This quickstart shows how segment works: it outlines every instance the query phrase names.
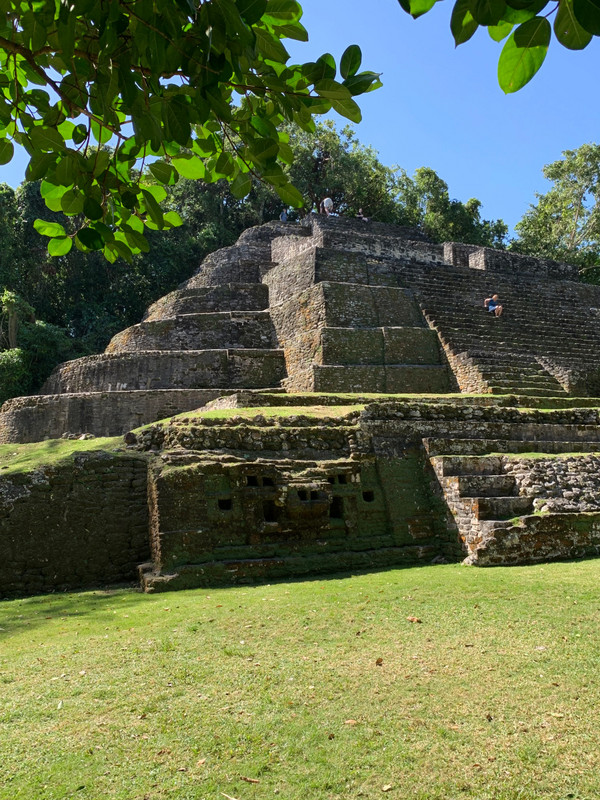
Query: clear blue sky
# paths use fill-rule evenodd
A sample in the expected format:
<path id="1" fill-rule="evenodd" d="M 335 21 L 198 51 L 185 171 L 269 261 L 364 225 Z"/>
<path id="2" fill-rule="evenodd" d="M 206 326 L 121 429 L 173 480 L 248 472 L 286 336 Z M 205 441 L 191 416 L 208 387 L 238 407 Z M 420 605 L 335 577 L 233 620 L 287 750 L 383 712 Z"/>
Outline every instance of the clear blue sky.
<path id="1" fill-rule="evenodd" d="M 485 30 L 479 30 L 471 40 L 456 50 L 448 27 L 453 2 L 438 3 L 431 12 L 416 21 L 403 12 L 396 0 L 300 0 L 304 10 L 303 21 L 311 39 L 307 44 L 285 41 L 294 61 L 312 61 L 324 52 L 331 52 L 338 60 L 347 44 L 358 43 L 363 51 L 363 67 L 383 73 L 384 88 L 358 99 L 363 111 L 363 122 L 355 128 L 360 141 L 377 149 L 384 164 L 401 166 L 411 173 L 420 166 L 431 166 L 448 183 L 451 196 L 464 201 L 475 196 L 483 202 L 483 215 L 488 218 L 503 218 L 511 227 L 519 220 L 538 191 L 544 191 L 543 165 L 560 157 L 562 150 L 575 148 L 585 142 L 600 141 L 600 107 L 597 90 L 599 43 L 595 41 L 583 52 L 570 52 L 553 42 L 545 64 L 531 83 L 515 95 L 504 95 L 497 84 L 496 69 L 501 46 L 491 40 Z M 14 186 L 22 180 L 27 159 L 19 153 L 11 164 L 1 167 L 0 179 Z"/>
<path id="2" fill-rule="evenodd" d="M 331 52 L 338 60 L 347 45 L 355 42 L 363 51 L 363 67 L 383 73 L 384 88 L 358 99 L 363 112 L 363 122 L 355 128 L 360 141 L 377 149 L 384 164 L 398 164 L 410 173 L 420 166 L 431 166 L 449 185 L 450 195 L 463 201 L 475 196 L 482 201 L 484 218 L 502 218 L 512 227 L 535 199 L 535 191 L 544 191 L 547 186 L 541 171 L 545 164 L 560 158 L 562 152 L 588 142 L 600 142 L 600 107 L 597 82 L 600 44 L 596 39 L 582 52 L 567 51 L 553 41 L 541 71 L 517 94 L 505 95 L 497 84 L 497 61 L 502 46 L 491 40 L 486 30 L 479 30 L 471 40 L 456 49 L 448 27 L 453 1 L 440 3 L 416 22 L 403 11 L 396 0 L 300 0 L 304 10 L 303 22 L 310 35 L 309 43 L 290 46 L 294 61 L 314 59 L 324 52 Z"/>

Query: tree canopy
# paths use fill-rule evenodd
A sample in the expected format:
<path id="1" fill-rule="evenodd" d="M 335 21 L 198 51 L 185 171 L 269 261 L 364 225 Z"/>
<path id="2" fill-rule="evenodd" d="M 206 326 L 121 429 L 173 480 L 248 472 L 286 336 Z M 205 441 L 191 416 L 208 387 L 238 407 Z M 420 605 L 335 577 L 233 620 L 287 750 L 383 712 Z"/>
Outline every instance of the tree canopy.
<path id="1" fill-rule="evenodd" d="M 522 219 L 515 227 L 518 237 L 511 247 L 520 252 L 562 260 L 586 268 L 597 265 L 600 261 L 600 144 L 585 144 L 576 149 L 563 152 L 562 158 L 543 167 L 544 176 L 553 184 L 545 194 L 537 194 L 537 202 L 529 208 Z"/>
<path id="2" fill-rule="evenodd" d="M 498 79 L 500 87 L 507 93 L 518 91 L 531 80 L 544 62 L 553 34 L 559 44 L 570 50 L 581 50 L 588 46 L 594 36 L 600 36 L 600 3 L 596 0 L 560 0 L 553 2 L 546 0 L 455 0 L 451 16 L 450 27 L 456 46 L 466 43 L 475 33 L 479 27 L 487 28 L 491 38 L 497 42 L 505 41 L 498 61 Z M 401 7 L 416 19 L 431 10 L 438 0 L 399 0 Z"/>
<path id="3" fill-rule="evenodd" d="M 236 198 L 247 196 L 255 176 L 271 185 L 285 203 L 296 207 L 303 201 L 283 168 L 293 158 L 286 133 L 278 130 L 284 121 L 292 121 L 308 132 L 314 130 L 313 117 L 333 109 L 356 123 L 362 114 L 354 98 L 381 85 L 377 73 L 361 70 L 361 51 L 355 44 L 346 48 L 338 71 L 330 53 L 306 64 L 291 65 L 282 39 L 306 40 L 309 36 L 300 21 L 303 9 L 295 0 L 81 0 L 0 0 L 3 16 L 0 22 L 0 165 L 12 160 L 15 142 L 26 148 L 30 158 L 25 179 L 42 181 L 40 190 L 47 206 L 72 218 L 70 225 L 39 220 L 36 230 L 50 238 L 49 253 L 60 256 L 69 252 L 73 243 L 83 251 L 100 250 L 110 262 L 148 249 L 147 231 L 175 227 L 182 221 L 175 211 L 164 212 L 160 204 L 180 177 L 229 182 Z"/>

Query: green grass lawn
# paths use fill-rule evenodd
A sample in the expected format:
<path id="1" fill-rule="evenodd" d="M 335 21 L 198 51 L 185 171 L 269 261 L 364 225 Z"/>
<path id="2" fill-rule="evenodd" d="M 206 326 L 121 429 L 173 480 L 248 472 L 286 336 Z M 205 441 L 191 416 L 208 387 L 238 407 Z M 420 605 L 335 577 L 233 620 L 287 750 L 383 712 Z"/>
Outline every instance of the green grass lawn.
<path id="1" fill-rule="evenodd" d="M 145 595 L 126 589 L 38 597 L 0 603 L 0 799 L 214 800 L 282 797 L 288 800 L 327 800 L 331 798 L 434 798 L 594 800 L 600 796 L 599 653 L 600 607 L 600 565 L 600 561 L 483 570 L 450 565 L 266 586 Z"/>

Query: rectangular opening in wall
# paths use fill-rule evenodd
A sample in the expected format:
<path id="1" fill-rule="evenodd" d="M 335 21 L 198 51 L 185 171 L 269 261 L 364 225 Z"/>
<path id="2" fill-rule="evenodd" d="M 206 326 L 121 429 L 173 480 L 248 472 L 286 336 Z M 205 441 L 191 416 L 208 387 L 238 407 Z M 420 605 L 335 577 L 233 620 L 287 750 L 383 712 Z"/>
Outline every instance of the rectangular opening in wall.
<path id="1" fill-rule="evenodd" d="M 338 480 L 339 484 L 346 484 L 347 482 L 347 477 L 345 474 L 341 474 L 338 476 Z"/>
<path id="2" fill-rule="evenodd" d="M 258 477 L 254 475 L 247 475 L 246 478 L 246 482 L 247 486 L 257 486 L 259 485 L 258 481 Z"/>
<path id="3" fill-rule="evenodd" d="M 218 500 L 218 506 L 219 510 L 224 511 L 230 511 L 232 508 L 232 498 L 222 498 Z"/>
<path id="4" fill-rule="evenodd" d="M 301 489 L 299 490 L 298 491 L 298 496 L 301 501 L 307 501 L 308 499 L 308 494 L 307 490 Z"/>
<path id="5" fill-rule="evenodd" d="M 342 497 L 336 496 L 332 496 L 329 512 L 330 518 L 335 519 L 344 519 L 344 501 Z"/>
<path id="6" fill-rule="evenodd" d="M 263 486 L 274 487 L 275 485 L 274 481 L 272 478 L 268 477 L 263 477 L 263 478 L 262 482 Z"/>
<path id="7" fill-rule="evenodd" d="M 335 476 L 329 476 L 327 479 L 330 484 L 335 484 Z"/>
<path id="8" fill-rule="evenodd" d="M 275 523 L 279 521 L 281 511 L 280 507 L 277 506 L 273 500 L 264 500 L 262 505 L 264 521 L 271 523 Z"/>
<path id="9" fill-rule="evenodd" d="M 362 496 L 364 501 L 369 503 L 374 502 L 375 498 L 374 491 L 370 490 L 365 490 L 367 491 L 363 491 Z"/>
<path id="10" fill-rule="evenodd" d="M 315 490 L 312 490 L 310 493 L 310 499 L 313 500 L 318 500 L 319 498 L 319 492 Z"/>

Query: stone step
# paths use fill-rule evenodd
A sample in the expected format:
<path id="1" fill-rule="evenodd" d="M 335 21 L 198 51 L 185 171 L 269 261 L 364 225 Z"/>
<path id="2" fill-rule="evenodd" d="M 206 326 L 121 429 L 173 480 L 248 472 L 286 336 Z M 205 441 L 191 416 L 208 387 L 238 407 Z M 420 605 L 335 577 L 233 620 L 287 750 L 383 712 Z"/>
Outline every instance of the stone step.
<path id="1" fill-rule="evenodd" d="M 507 519 L 532 513 L 533 509 L 533 502 L 532 498 L 524 497 L 510 497 L 481 497 L 473 498 L 474 502 L 474 511 L 475 515 L 478 520 L 498 520 Z"/>
<path id="2" fill-rule="evenodd" d="M 483 475 L 479 474 L 473 475 L 463 474 L 458 477 L 458 489 L 460 497 L 505 497 L 514 495 L 516 483 L 514 476 L 502 474 L 487 474 Z"/>
<path id="3" fill-rule="evenodd" d="M 490 384 L 490 392 L 493 394 L 499 394 L 516 393 L 524 395 L 528 395 L 534 397 L 554 397 L 562 394 L 566 394 L 566 390 L 557 383 L 557 388 L 550 388 L 546 389 L 514 383 L 509 385 L 500 387 Z"/>
<path id="4" fill-rule="evenodd" d="M 524 440 L 451 438 L 437 437 L 425 437 L 423 442 L 429 457 L 454 456 L 466 457 L 471 456 L 483 456 L 496 453 L 511 454 L 519 454 L 532 452 L 553 454 L 564 453 L 600 453 L 600 442 L 586 441 Z"/>
<path id="5" fill-rule="evenodd" d="M 425 365 L 388 364 L 379 366 L 363 365 L 316 365 L 312 367 L 314 385 L 311 391 L 320 392 L 369 392 L 392 393 L 443 393 L 451 391 L 447 367 L 443 365 Z"/>
<path id="6" fill-rule="evenodd" d="M 284 352 L 279 349 L 264 350 L 241 349 L 218 349 L 195 351 L 158 351 L 104 354 L 77 359 L 57 366 L 42 388 L 41 394 L 54 394 L 152 389 L 262 388 L 277 387 L 286 375 Z"/>
<path id="7" fill-rule="evenodd" d="M 480 456 L 444 455 L 438 456 L 431 456 L 432 463 L 437 474 L 443 477 L 464 476 L 494 476 L 502 473 L 503 463 L 503 458 L 500 456 L 488 456 L 482 457 Z"/>
<path id="8" fill-rule="evenodd" d="M 269 302 L 268 293 L 268 287 L 264 284 L 241 284 L 229 283 L 218 286 L 212 286 L 193 289 L 179 289 L 161 298 L 150 306 L 144 317 L 144 321 L 167 319 L 182 314 L 205 313 L 228 311 L 259 311 L 268 309 Z"/>
<path id="9" fill-rule="evenodd" d="M 187 314 L 165 319 L 145 321 L 120 332 L 114 336 L 104 352 L 109 353 L 151 351 L 194 351 L 219 349 L 258 348 L 273 349 L 277 344 L 275 331 L 268 311 L 236 311 L 232 312 Z"/>

